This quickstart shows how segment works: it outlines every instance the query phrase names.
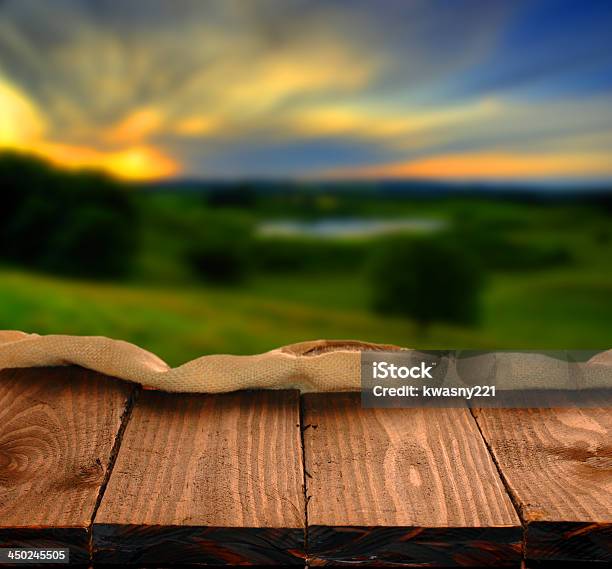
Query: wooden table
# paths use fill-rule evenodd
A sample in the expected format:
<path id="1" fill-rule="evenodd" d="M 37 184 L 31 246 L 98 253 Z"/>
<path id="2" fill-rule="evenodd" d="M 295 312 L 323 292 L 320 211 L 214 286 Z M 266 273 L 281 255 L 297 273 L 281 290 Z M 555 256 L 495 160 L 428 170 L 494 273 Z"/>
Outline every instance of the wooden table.
<path id="1" fill-rule="evenodd" d="M 301 396 L 295 391 L 240 392 L 223 395 L 175 395 L 152 392 L 74 366 L 70 368 L 7 370 L 0 373 L 0 547 L 69 547 L 71 564 L 228 564 L 263 563 L 309 565 L 503 566 L 516 567 L 534 562 L 612 561 L 612 417 L 609 409 L 362 409 L 358 394 L 317 394 Z"/>

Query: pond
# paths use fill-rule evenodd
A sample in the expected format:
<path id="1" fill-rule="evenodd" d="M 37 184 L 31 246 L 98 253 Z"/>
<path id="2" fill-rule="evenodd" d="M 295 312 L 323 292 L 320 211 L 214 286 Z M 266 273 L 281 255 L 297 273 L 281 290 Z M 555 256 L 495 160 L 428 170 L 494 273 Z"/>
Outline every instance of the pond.
<path id="1" fill-rule="evenodd" d="M 358 238 L 371 237 L 393 233 L 434 233 L 446 227 L 446 222 L 438 219 L 420 218 L 378 219 L 367 218 L 326 218 L 312 221 L 290 220 L 283 220 L 263 222 L 258 228 L 258 235 L 269 237 L 277 237 L 282 236 L 320 238 Z"/>

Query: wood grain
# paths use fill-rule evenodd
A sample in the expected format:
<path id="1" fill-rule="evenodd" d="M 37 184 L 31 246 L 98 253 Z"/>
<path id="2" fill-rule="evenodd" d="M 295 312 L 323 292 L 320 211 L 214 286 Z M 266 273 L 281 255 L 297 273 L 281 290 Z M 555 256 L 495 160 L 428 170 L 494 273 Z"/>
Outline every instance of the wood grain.
<path id="1" fill-rule="evenodd" d="M 114 443 L 132 387 L 79 367 L 6 370 L 0 373 L 0 547 L 70 547 L 72 564 L 88 561 L 88 531 L 100 489 L 104 481 Z"/>
<path id="2" fill-rule="evenodd" d="M 313 565 L 352 563 L 421 565 L 425 566 L 474 565 L 519 566 L 521 558 L 521 525 L 468 409 L 362 409 L 359 394 L 311 394 L 304 397 L 304 442 L 308 503 L 308 550 Z"/>
<path id="3" fill-rule="evenodd" d="M 512 493 L 526 527 L 526 554 L 529 559 L 567 561 L 612 561 L 612 408 L 556 408 L 552 409 L 482 409 L 475 411 L 478 423 Z"/>
<path id="4" fill-rule="evenodd" d="M 285 563 L 303 563 L 304 515 L 303 473 L 299 421 L 299 393 L 295 391 L 258 391 L 216 395 L 172 395 L 150 392 L 143 393 L 136 405 L 93 529 L 95 561 L 103 563 Z"/>

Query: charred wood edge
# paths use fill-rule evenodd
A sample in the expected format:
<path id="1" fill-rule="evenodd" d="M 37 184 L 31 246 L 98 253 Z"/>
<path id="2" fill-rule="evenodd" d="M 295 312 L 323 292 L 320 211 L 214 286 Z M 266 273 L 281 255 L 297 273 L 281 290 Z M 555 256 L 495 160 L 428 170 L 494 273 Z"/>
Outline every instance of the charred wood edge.
<path id="1" fill-rule="evenodd" d="M 521 527 L 484 527 L 434 528 L 412 527 L 342 527 L 310 526 L 310 540 L 309 563 L 313 565 L 345 565 L 414 566 L 443 567 L 460 566 L 519 567 L 522 562 Z"/>
<path id="2" fill-rule="evenodd" d="M 574 563 L 588 561 L 612 564 L 612 523 L 574 522 L 559 522 L 535 521 L 527 524 L 526 533 L 526 558 L 534 560 L 566 561 Z"/>
<path id="3" fill-rule="evenodd" d="M 528 559 L 524 565 L 524 569 L 602 569 L 610 567 L 610 563 L 606 561 L 564 561 L 542 560 L 530 560 Z"/>
<path id="4" fill-rule="evenodd" d="M 70 549 L 69 566 L 89 564 L 90 560 L 88 541 L 88 527 L 49 528 L 0 528 L 0 547 L 5 548 L 66 548 Z M 0 563 L 0 567 L 20 567 L 33 565 L 15 564 L 4 564 Z M 52 567 L 56 564 L 40 564 L 41 567 Z M 66 564 L 56 565 L 66 567 Z"/>
<path id="5" fill-rule="evenodd" d="M 198 526 L 157 526 L 96 524 L 94 528 L 94 549 L 93 562 L 97 565 L 114 564 L 161 565 L 177 564 L 188 565 L 209 564 L 213 565 L 240 564 L 304 565 L 303 540 L 303 528 L 218 528 Z"/>

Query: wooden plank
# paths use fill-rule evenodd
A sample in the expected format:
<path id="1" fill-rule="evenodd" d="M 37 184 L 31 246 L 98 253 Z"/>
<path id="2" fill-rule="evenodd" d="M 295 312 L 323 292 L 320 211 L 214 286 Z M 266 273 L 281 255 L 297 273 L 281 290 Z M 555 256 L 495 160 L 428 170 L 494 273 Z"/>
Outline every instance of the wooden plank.
<path id="1" fill-rule="evenodd" d="M 77 367 L 6 370 L 0 373 L 0 547 L 69 547 L 71 564 L 86 563 L 89 559 L 89 529 L 100 490 L 110 463 L 113 446 L 121 425 L 122 416 L 132 389 L 129 385 Z"/>
<path id="2" fill-rule="evenodd" d="M 475 412 L 478 423 L 512 494 L 526 527 L 526 556 L 530 559 L 546 561 L 612 561 L 612 408 L 555 408 L 551 409 L 482 409 Z"/>
<path id="3" fill-rule="evenodd" d="M 93 529 L 94 561 L 102 563 L 179 563 L 183 564 L 302 563 L 305 520 L 302 457 L 299 421 L 299 393 L 295 391 L 258 391 L 216 395 L 172 395 L 150 392 L 143 393 L 136 405 Z"/>
<path id="4" fill-rule="evenodd" d="M 304 397 L 304 443 L 308 504 L 308 549 L 311 564 L 400 564 L 418 566 L 468 566 L 473 565 L 520 566 L 522 527 L 468 409 L 361 409 L 359 394 L 311 394 Z"/>

